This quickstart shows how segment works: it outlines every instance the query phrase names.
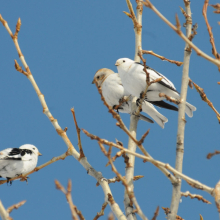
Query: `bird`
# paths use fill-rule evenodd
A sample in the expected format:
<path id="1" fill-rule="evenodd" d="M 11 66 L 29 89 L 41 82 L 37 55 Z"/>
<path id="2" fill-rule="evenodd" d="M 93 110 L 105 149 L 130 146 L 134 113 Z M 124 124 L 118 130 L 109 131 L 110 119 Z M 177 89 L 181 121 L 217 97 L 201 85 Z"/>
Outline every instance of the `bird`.
<path id="1" fill-rule="evenodd" d="M 124 88 L 131 94 L 138 97 L 143 93 L 146 88 L 147 83 L 146 82 L 146 74 L 144 71 L 144 66 L 140 63 L 132 60 L 128 58 L 121 58 L 116 61 L 115 65 L 117 66 L 118 72 L 123 84 Z M 160 73 L 146 65 L 147 72 L 149 73 L 150 82 L 154 80 L 162 77 L 162 80 L 156 83 L 151 84 L 148 89 L 146 95 L 145 100 L 151 103 L 160 107 L 165 108 L 172 110 L 179 110 L 174 106 L 162 101 L 166 98 L 162 97 L 158 97 L 161 92 L 173 98 L 180 99 L 180 95 L 172 82 Z M 186 101 L 186 107 L 185 111 L 188 116 L 191 117 L 193 116 L 193 112 L 197 108 Z"/>
<path id="2" fill-rule="evenodd" d="M 29 144 L 25 144 L 17 148 L 8 148 L 1 151 L 0 152 L 0 177 L 2 178 L 6 178 L 8 183 L 9 181 L 11 185 L 12 184 L 12 180 L 11 182 L 10 179 L 29 172 L 33 170 L 36 166 L 37 165 L 38 157 L 42 155 L 38 150 L 36 146 Z"/>
<path id="3" fill-rule="evenodd" d="M 102 68 L 97 71 L 92 82 L 93 83 L 97 82 L 97 87 L 101 87 L 103 96 L 108 105 L 114 108 L 116 106 L 120 104 L 121 100 L 126 99 L 126 102 L 123 102 L 119 107 L 118 111 L 124 113 L 132 114 L 131 106 L 132 102 L 132 98 L 131 96 L 124 88 L 120 78 L 118 74 L 109 69 L 105 68 Z M 164 124 L 169 120 L 167 118 L 158 112 L 152 104 L 146 101 L 144 101 L 142 105 L 142 111 L 146 113 L 157 122 L 160 127 L 164 128 Z M 140 119 L 150 122 L 154 122 L 152 120 L 144 116 L 145 115 L 140 114 Z"/>

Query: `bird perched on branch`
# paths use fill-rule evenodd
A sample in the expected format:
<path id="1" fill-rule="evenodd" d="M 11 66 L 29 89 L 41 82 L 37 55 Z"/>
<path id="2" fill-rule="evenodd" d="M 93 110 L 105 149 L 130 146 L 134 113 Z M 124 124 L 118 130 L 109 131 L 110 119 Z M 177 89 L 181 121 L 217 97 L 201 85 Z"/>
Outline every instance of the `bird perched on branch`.
<path id="1" fill-rule="evenodd" d="M 146 74 L 144 71 L 144 66 L 140 63 L 139 63 L 127 58 L 122 58 L 117 60 L 115 65 L 117 66 L 118 72 L 123 84 L 124 88 L 131 94 L 138 97 L 145 91 L 147 85 L 146 80 Z M 151 103 L 160 107 L 165 108 L 172 110 L 179 110 L 174 106 L 162 101 L 166 98 L 158 96 L 161 92 L 167 95 L 176 99 L 180 99 L 180 96 L 172 82 L 160 73 L 154 70 L 147 66 L 147 71 L 149 74 L 149 78 L 150 82 L 151 82 L 162 77 L 161 81 L 154 83 L 150 85 L 147 91 L 145 100 Z M 193 112 L 197 108 L 186 101 L 186 107 L 185 111 L 188 116 L 191 117 L 193 116 Z"/>
<path id="2" fill-rule="evenodd" d="M 132 102 L 130 94 L 126 92 L 123 86 L 120 78 L 118 74 L 113 72 L 112 70 L 105 68 L 104 68 L 97 71 L 94 77 L 94 79 L 92 83 L 96 82 L 98 87 L 101 87 L 103 96 L 108 105 L 114 108 L 114 107 L 120 105 L 117 111 L 124 113 L 132 114 L 131 106 Z M 164 124 L 168 121 L 168 119 L 157 111 L 152 104 L 146 101 L 144 101 L 142 105 L 142 110 L 155 120 L 162 128 L 164 128 Z M 140 114 L 140 119 L 147 121 L 152 123 L 153 121 L 150 119 Z M 127 101 L 123 102 L 121 105 L 120 104 L 123 99 Z"/>
<path id="3" fill-rule="evenodd" d="M 39 158 L 37 157 L 42 155 L 34 145 L 28 144 L 24 144 L 26 145 L 23 145 L 18 148 L 8 148 L 4 150 L 0 151 L 0 177 L 7 178 L 7 182 L 13 183 L 10 180 L 10 179 L 20 175 L 23 174 L 27 173 L 31 171 L 36 167 L 38 159 Z"/>

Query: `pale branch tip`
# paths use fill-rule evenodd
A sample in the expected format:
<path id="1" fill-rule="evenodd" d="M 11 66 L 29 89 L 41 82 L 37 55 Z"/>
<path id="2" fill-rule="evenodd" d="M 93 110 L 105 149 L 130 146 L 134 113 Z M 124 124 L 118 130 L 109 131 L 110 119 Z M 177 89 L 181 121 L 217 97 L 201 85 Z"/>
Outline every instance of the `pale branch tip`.
<path id="1" fill-rule="evenodd" d="M 177 14 L 175 15 L 176 23 L 176 32 L 179 34 L 181 34 L 181 25 Z"/>
<path id="2" fill-rule="evenodd" d="M 7 212 L 10 213 L 14 210 L 12 209 L 17 209 L 26 203 L 26 200 L 24 200 L 20 202 L 11 206 L 8 208 L 7 207 Z"/>
<path id="3" fill-rule="evenodd" d="M 13 37 L 16 38 L 18 37 L 18 34 L 20 30 L 21 24 L 21 19 L 19 18 L 17 22 L 16 27 L 15 33 Z"/>

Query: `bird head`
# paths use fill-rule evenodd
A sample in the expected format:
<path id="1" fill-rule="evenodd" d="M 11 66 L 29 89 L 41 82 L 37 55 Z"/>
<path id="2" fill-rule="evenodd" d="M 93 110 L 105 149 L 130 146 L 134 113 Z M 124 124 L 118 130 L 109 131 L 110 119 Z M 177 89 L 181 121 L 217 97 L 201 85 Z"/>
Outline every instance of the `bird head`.
<path id="1" fill-rule="evenodd" d="M 92 84 L 97 83 L 98 87 L 102 87 L 101 86 L 104 81 L 110 74 L 114 74 L 115 73 L 111 70 L 106 68 L 103 68 L 97 71 L 92 82 Z"/>
<path id="2" fill-rule="evenodd" d="M 28 144 L 26 144 L 19 147 L 21 149 L 26 149 L 30 150 L 35 154 L 38 156 L 39 156 L 43 155 L 38 151 L 37 147 L 33 146 L 35 145 Z"/>
<path id="3" fill-rule="evenodd" d="M 128 58 L 121 58 L 117 60 L 115 64 L 116 67 L 117 65 L 118 70 L 128 71 L 131 66 L 134 62 L 134 61 Z"/>

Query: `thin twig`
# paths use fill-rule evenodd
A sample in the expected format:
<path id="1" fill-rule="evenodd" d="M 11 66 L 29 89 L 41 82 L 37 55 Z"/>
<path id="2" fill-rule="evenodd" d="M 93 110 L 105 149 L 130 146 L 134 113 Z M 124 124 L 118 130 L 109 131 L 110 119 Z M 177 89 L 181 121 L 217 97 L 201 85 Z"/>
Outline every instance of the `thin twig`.
<path id="1" fill-rule="evenodd" d="M 213 35 L 211 26 L 209 24 L 207 17 L 207 11 L 209 0 L 205 0 L 202 12 L 203 12 L 203 14 L 206 24 L 210 38 L 210 42 L 212 46 L 212 53 L 215 57 L 216 59 L 220 61 L 220 56 L 217 51 L 214 40 L 214 36 Z M 220 68 L 219 66 L 219 70 L 220 72 Z"/>
<path id="2" fill-rule="evenodd" d="M 168 177 L 173 184 L 177 184 L 180 180 L 176 180 L 174 176 L 167 171 L 168 170 L 172 172 L 175 176 L 178 176 L 186 181 L 192 187 L 197 189 L 206 191 L 208 193 L 213 196 L 213 191 L 214 189 L 201 183 L 202 182 L 197 181 L 178 171 L 169 165 L 169 164 L 153 159 L 150 155 L 146 156 L 133 152 L 125 148 L 124 148 L 120 145 L 118 145 L 112 142 L 110 142 L 104 139 L 102 139 L 97 136 L 93 135 L 86 131 L 87 130 L 82 129 L 85 134 L 93 140 L 98 140 L 99 145 L 101 145 L 104 150 L 101 151 L 104 152 L 105 156 L 107 156 L 108 152 L 107 152 L 102 144 L 108 145 L 110 147 L 115 147 L 126 152 L 142 159 L 151 163 L 159 169 L 166 175 L 165 173 L 168 173 L 167 177 Z M 164 170 L 165 168 L 165 172 L 163 172 Z"/>
<path id="3" fill-rule="evenodd" d="M 81 158 L 85 157 L 82 146 L 81 142 L 80 131 L 81 131 L 79 127 L 78 126 L 75 114 L 75 112 L 74 108 L 71 108 L 71 111 L 73 115 L 75 125 L 77 133 L 78 141 L 78 145 L 80 153 L 80 155 L 78 159 L 80 161 Z"/>
<path id="4" fill-rule="evenodd" d="M 10 213 L 14 210 L 12 209 L 17 209 L 26 203 L 26 200 L 24 200 L 20 202 L 11 206 L 8 208 L 7 207 L 7 212 Z"/>
<path id="5" fill-rule="evenodd" d="M 145 54 L 149 54 L 154 56 L 162 60 L 168 61 L 168 62 L 176 64 L 178 66 L 180 66 L 184 63 L 182 62 L 168 59 L 163 56 L 157 54 L 152 51 L 144 50 L 142 50 L 142 53 Z"/>
<path id="6" fill-rule="evenodd" d="M 177 105 L 178 105 L 182 102 L 181 101 L 176 99 L 169 96 L 164 93 L 159 93 L 159 97 L 162 97 L 167 98 L 165 99 Z"/>
<path id="7" fill-rule="evenodd" d="M 157 206 L 156 210 L 152 219 L 152 220 L 156 220 L 156 219 L 159 214 L 159 206 Z"/>
<path id="8" fill-rule="evenodd" d="M 171 181 L 172 184 L 177 183 L 177 179 L 168 171 L 162 167 L 159 166 L 155 163 L 153 162 L 155 161 L 147 152 L 147 155 L 145 156 L 142 155 L 131 151 L 125 148 L 120 145 L 118 145 L 112 142 L 110 142 L 104 139 L 99 138 L 99 137 L 89 133 L 89 132 L 84 129 L 81 130 L 89 137 L 93 140 L 97 140 L 99 144 L 99 142 L 106 145 L 115 147 L 121 150 L 123 150 L 128 153 L 140 158 L 146 160 L 150 162 L 163 172 L 166 177 Z M 107 154 L 107 153 L 105 149 L 102 149 L 102 151 L 106 156 Z M 150 161 L 149 159 L 150 157 Z"/>
<path id="9" fill-rule="evenodd" d="M 142 219 L 144 220 L 148 220 L 148 219 L 143 213 L 139 205 L 138 204 L 133 191 L 129 185 L 128 187 L 128 184 L 125 178 L 123 178 L 119 172 L 118 172 L 111 159 L 111 146 L 109 149 L 108 158 L 112 167 L 112 171 L 116 174 L 121 181 L 123 185 L 124 185 L 128 196 L 129 196 L 130 201 L 130 205 L 131 207 L 133 203 L 136 206 L 137 212 Z"/>
<path id="10" fill-rule="evenodd" d="M 220 115 L 219 113 L 215 108 L 212 103 L 207 97 L 205 93 L 203 88 L 199 87 L 196 83 L 192 82 L 197 91 L 200 95 L 202 100 L 208 104 L 216 114 L 216 116 L 220 124 Z"/>
<path id="11" fill-rule="evenodd" d="M 67 191 L 63 186 L 62 186 L 58 180 L 55 180 L 55 182 L 56 188 L 65 194 L 68 204 L 69 204 L 72 216 L 72 217 L 74 220 L 78 220 L 79 219 L 78 216 L 79 216 L 81 220 L 84 220 L 85 219 L 82 214 L 73 203 L 71 195 L 72 185 L 71 180 L 68 181 Z M 78 214 L 79 213 L 81 214 Z"/>
<path id="12" fill-rule="evenodd" d="M 220 151 L 217 151 L 217 150 L 213 153 L 208 153 L 206 157 L 208 158 L 206 159 L 210 159 L 215 155 L 220 154 Z"/>
<path id="13" fill-rule="evenodd" d="M 194 194 L 192 194 L 188 191 L 184 192 L 186 193 L 181 192 L 181 196 L 188 197 L 190 197 L 192 199 L 196 198 L 197 199 L 200 201 L 200 200 L 205 203 L 210 204 L 211 204 L 211 202 L 205 199 L 200 195 Z"/>
<path id="14" fill-rule="evenodd" d="M 163 21 L 179 35 L 185 42 L 189 44 L 190 47 L 194 49 L 198 56 L 200 56 L 211 62 L 217 66 L 220 67 L 220 61 L 211 57 L 205 53 L 192 43 L 183 33 L 162 15 L 149 0 L 145 0 L 144 5 L 154 11 Z"/>
<path id="15" fill-rule="evenodd" d="M 97 214 L 93 220 L 96 220 L 100 217 L 104 215 L 104 211 L 108 204 L 107 202 L 104 202 L 102 206 L 102 207 L 101 211 L 97 213 Z"/>

